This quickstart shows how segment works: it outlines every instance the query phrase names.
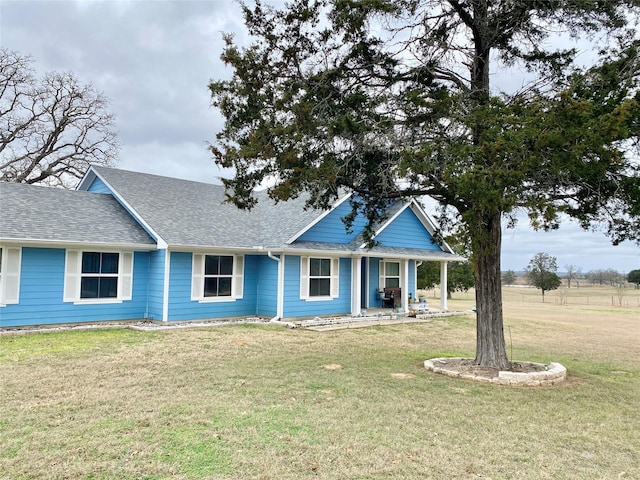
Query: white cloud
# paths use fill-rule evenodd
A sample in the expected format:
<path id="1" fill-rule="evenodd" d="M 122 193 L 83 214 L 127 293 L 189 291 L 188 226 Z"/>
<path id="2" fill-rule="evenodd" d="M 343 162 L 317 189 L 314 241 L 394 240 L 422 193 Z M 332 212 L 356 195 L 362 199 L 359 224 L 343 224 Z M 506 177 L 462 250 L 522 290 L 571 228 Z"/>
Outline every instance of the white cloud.
<path id="1" fill-rule="evenodd" d="M 170 143 L 151 142 L 129 146 L 123 146 L 122 159 L 118 165 L 118 168 L 208 183 L 221 184 L 220 177 L 228 178 L 232 176 L 231 171 L 222 170 L 215 165 L 205 143 L 187 142 L 174 142 Z"/>

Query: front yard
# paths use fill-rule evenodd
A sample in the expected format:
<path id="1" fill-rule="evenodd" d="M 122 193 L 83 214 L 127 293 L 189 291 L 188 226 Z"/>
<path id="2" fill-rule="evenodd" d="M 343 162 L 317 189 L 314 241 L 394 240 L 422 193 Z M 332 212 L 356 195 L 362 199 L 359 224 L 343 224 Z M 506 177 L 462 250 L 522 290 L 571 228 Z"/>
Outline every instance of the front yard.
<path id="1" fill-rule="evenodd" d="M 473 316 L 436 319 L 432 322 L 322 333 L 265 326 L 241 325 L 158 332 L 119 330 L 83 331 L 0 337 L 0 373 L 2 408 L 0 412 L 0 477 L 10 479 L 205 479 L 471 479 L 573 479 L 640 478 L 640 320 L 636 310 L 608 308 L 595 315 L 592 308 L 552 305 L 527 306 L 528 315 L 520 315 L 507 304 L 505 320 L 515 359 L 561 363 L 569 369 L 568 381 L 561 386 L 529 389 L 489 386 L 444 377 L 425 371 L 423 360 L 440 356 L 473 356 L 475 343 Z"/>

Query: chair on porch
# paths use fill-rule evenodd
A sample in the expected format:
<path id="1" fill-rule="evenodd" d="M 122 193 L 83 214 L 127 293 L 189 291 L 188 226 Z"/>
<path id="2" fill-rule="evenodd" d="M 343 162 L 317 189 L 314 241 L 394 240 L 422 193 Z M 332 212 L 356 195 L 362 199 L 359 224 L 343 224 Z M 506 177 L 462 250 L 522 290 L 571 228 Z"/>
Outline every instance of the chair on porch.
<path id="1" fill-rule="evenodd" d="M 402 306 L 401 288 L 392 288 L 388 287 L 384 289 L 384 296 L 382 299 L 382 308 L 396 308 Z"/>

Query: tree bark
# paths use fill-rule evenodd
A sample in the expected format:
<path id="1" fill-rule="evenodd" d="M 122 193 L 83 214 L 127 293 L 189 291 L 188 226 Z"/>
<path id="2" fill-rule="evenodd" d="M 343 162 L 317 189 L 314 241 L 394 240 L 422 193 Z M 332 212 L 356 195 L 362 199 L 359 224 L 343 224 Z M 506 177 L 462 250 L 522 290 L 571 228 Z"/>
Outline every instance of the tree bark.
<path id="1" fill-rule="evenodd" d="M 500 265 L 501 239 L 501 216 L 499 212 L 486 217 L 485 222 L 478 226 L 479 230 L 475 236 L 474 252 L 476 273 L 476 295 L 477 329 L 476 355 L 475 362 L 479 365 L 504 369 L 508 367 L 509 362 L 506 353 L 503 325 L 503 315 L 501 289 L 501 269 Z"/>

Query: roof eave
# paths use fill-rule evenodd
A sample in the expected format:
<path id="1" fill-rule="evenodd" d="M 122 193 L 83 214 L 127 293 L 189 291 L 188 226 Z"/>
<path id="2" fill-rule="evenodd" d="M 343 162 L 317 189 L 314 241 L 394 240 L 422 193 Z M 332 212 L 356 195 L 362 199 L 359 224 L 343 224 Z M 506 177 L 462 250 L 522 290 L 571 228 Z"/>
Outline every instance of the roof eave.
<path id="1" fill-rule="evenodd" d="M 144 251 L 156 250 L 160 247 L 156 244 L 152 244 L 129 242 L 106 242 L 84 241 L 60 240 L 23 238 L 1 237 L 0 240 L 0 245 L 17 245 L 25 247 L 46 248 L 80 248 L 84 249 L 88 248 L 137 250 Z"/>

